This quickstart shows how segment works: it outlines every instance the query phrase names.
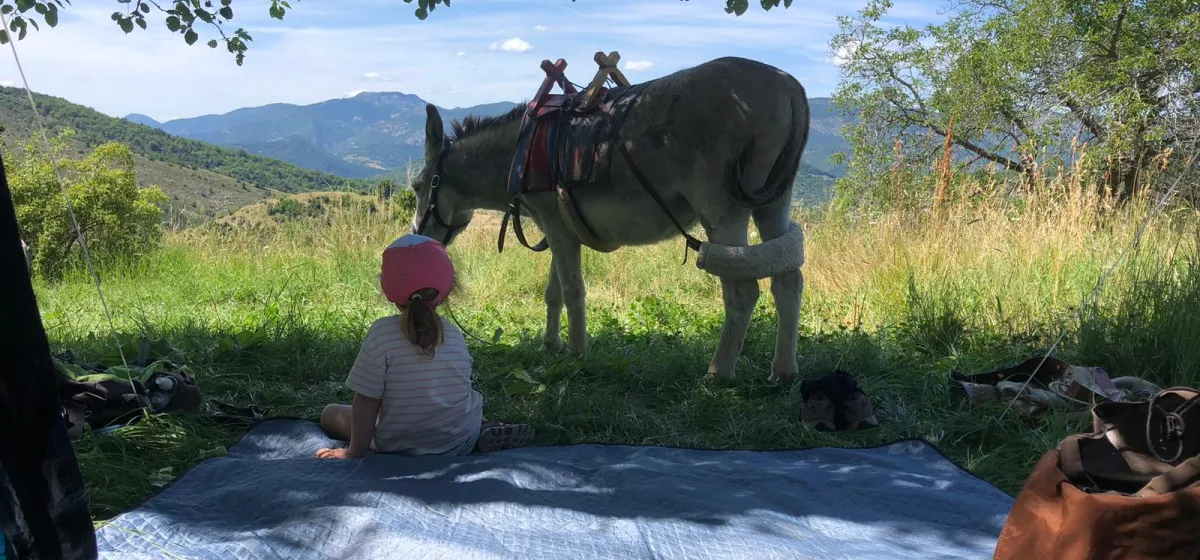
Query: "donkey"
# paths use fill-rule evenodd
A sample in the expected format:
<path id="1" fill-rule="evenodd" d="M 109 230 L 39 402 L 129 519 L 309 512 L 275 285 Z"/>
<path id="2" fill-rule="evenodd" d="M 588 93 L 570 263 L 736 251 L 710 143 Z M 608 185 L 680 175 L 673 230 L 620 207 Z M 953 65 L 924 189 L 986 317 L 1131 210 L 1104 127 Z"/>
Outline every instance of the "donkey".
<path id="1" fill-rule="evenodd" d="M 744 58 L 726 56 L 634 86 L 641 91 L 626 105 L 618 133 L 627 150 L 624 159 L 611 147 L 605 179 L 572 190 L 580 216 L 607 249 L 654 244 L 679 235 L 699 221 L 710 243 L 731 246 L 736 252 L 747 250 L 749 221 L 753 218 L 764 244 L 790 233 L 793 184 L 807 140 L 810 117 L 806 91 L 794 77 L 776 67 Z M 510 211 L 513 198 L 505 188 L 526 108 L 523 104 L 507 114 L 483 118 L 469 116 L 453 124 L 448 138 L 436 106 L 427 105 L 424 165 L 413 184 L 417 202 L 411 230 L 450 243 L 469 224 L 476 209 Z M 569 323 L 568 348 L 581 356 L 587 352 L 586 288 L 580 262 L 584 240 L 565 218 L 554 191 L 522 193 L 518 200 L 544 235 L 552 256 L 545 298 L 547 311 L 543 350 L 561 350 L 561 316 L 565 305 Z M 729 381 L 735 377 L 735 368 L 760 291 L 756 277 L 721 277 L 725 320 L 707 374 Z M 800 266 L 769 273 L 778 321 L 770 381 L 790 381 L 797 372 L 798 323 L 804 282 Z"/>

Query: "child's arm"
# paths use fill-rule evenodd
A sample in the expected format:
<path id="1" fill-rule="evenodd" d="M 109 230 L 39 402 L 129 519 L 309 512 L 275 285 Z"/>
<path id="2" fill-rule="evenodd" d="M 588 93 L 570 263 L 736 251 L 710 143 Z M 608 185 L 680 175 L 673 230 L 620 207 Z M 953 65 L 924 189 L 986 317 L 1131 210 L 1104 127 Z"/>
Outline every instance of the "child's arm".
<path id="1" fill-rule="evenodd" d="M 348 456 L 352 458 L 362 458 L 369 453 L 370 444 L 373 439 L 381 403 L 380 399 L 368 397 L 360 393 L 356 393 L 352 405 L 352 412 L 351 435 L 347 452 Z"/>

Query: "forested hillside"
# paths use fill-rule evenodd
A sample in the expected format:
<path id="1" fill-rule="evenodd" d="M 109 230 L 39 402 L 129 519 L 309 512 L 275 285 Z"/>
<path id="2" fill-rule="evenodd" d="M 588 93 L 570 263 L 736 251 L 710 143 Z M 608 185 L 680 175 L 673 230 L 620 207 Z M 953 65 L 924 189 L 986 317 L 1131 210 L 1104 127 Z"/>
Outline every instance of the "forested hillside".
<path id="1" fill-rule="evenodd" d="M 34 94 L 46 128 L 53 135 L 66 128 L 76 131 L 71 141 L 77 151 L 111 141 L 127 144 L 137 156 L 138 184 L 158 184 L 176 205 L 197 214 L 211 216 L 266 197 L 273 191 L 293 193 L 344 188 L 364 188 L 365 183 L 292 165 L 286 162 L 168 134 L 160 130 L 104 114 L 57 97 Z M 0 123 L 4 128 L 4 140 L 7 149 L 21 149 L 34 129 L 34 120 L 23 88 L 0 87 Z"/>

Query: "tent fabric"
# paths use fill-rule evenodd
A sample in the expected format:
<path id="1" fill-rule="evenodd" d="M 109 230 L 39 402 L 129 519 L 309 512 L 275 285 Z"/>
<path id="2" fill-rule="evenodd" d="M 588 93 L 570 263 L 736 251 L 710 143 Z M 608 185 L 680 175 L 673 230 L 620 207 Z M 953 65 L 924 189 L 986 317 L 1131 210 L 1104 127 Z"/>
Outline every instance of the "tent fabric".
<path id="1" fill-rule="evenodd" d="M 96 533 L 101 558 L 127 560 L 178 556 L 194 559 L 460 558 L 465 559 L 655 558 L 990 559 L 1013 498 L 957 467 L 924 441 L 908 440 L 869 449 L 820 448 L 790 451 L 717 451 L 592 444 L 529 448 L 456 457 L 411 457 L 373 455 L 359 461 L 314 459 L 315 450 L 334 444 L 313 422 L 271 419 L 258 424 L 226 456 L 206 460 L 145 504 L 116 518 Z"/>
<path id="2" fill-rule="evenodd" d="M 0 532 L 0 557 L 78 560 L 96 558 L 93 528 L 77 458 L 68 436 L 56 388 L 56 377 L 49 346 L 29 274 L 27 255 L 22 241 L 4 165 L 0 157 L 0 302 L 0 355 L 5 357 L 4 367 L 0 367 Z"/>

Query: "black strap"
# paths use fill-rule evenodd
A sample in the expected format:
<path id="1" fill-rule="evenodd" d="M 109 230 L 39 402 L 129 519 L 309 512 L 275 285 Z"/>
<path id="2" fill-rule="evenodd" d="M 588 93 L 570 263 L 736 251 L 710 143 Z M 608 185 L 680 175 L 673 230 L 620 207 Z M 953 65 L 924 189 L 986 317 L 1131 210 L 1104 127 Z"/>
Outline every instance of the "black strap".
<path id="1" fill-rule="evenodd" d="M 521 244 L 527 248 L 535 252 L 542 252 L 550 248 L 545 237 L 535 246 L 530 245 L 524 233 L 520 216 L 520 208 L 521 204 L 519 196 L 515 196 L 510 203 L 509 207 L 504 216 L 502 222 L 498 240 L 498 253 L 502 253 L 507 232 L 507 227 L 511 216 L 514 233 Z"/>
<path id="2" fill-rule="evenodd" d="M 619 147 L 631 171 L 639 183 L 660 207 L 686 240 L 688 249 L 699 251 L 703 243 L 688 233 L 679 221 L 675 217 L 666 204 L 656 192 L 635 162 L 626 144 L 622 141 L 614 128 L 614 141 Z"/>

